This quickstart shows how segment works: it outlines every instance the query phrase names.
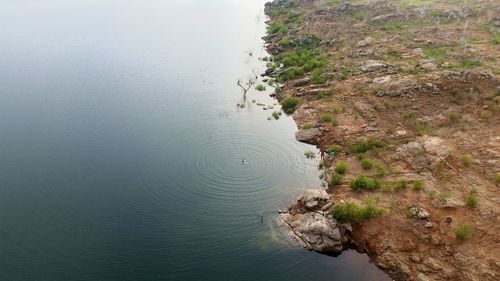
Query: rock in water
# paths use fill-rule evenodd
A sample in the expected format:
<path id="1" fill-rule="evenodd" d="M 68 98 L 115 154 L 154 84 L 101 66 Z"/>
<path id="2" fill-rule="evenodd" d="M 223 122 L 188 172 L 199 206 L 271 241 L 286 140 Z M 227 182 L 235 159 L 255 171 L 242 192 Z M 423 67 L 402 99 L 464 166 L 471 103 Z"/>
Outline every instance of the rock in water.
<path id="1" fill-rule="evenodd" d="M 340 231 L 335 220 L 327 217 L 327 212 L 320 211 L 327 206 L 331 207 L 330 196 L 325 190 L 308 189 L 298 198 L 296 202 L 287 212 L 283 212 L 279 214 L 280 225 L 282 224 L 291 238 L 298 242 L 302 246 L 310 250 L 322 253 L 337 254 L 341 252 L 343 248 L 342 239 Z"/>
<path id="2" fill-rule="evenodd" d="M 322 253 L 340 253 L 343 248 L 340 232 L 334 220 L 331 220 L 319 213 L 313 212 L 309 212 L 304 214 L 297 214 L 293 215 L 289 213 L 281 214 L 280 218 L 288 228 L 289 235 L 300 244 L 307 249 Z"/>

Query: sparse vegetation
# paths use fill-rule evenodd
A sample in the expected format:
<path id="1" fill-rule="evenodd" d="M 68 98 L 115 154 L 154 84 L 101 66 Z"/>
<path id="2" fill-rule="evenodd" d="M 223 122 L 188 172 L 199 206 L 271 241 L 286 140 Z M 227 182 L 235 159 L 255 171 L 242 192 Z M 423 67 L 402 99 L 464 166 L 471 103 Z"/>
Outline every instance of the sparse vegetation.
<path id="1" fill-rule="evenodd" d="M 342 151 L 342 146 L 335 144 L 333 144 L 329 146 L 326 151 L 328 153 L 338 153 Z"/>

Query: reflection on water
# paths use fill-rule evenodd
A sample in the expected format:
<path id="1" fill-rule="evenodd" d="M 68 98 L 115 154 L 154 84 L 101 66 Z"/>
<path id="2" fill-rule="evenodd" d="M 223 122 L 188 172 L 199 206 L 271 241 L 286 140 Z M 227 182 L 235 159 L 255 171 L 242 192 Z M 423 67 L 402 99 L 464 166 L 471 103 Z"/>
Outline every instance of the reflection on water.
<path id="1" fill-rule="evenodd" d="M 265 55 L 260 38 L 265 33 L 263 1 L 225 0 L 84 1 L 84 0 L 0 1 L 0 62 L 0 248 L 0 280 L 370 280 L 383 280 L 383 275 L 370 264 L 366 257 L 351 252 L 332 258 L 308 252 L 290 243 L 281 234 L 275 223 L 277 209 L 285 206 L 305 188 L 318 186 L 317 160 L 306 160 L 302 152 L 312 147 L 294 141 L 295 124 L 292 119 L 284 116 L 278 120 L 267 120 L 271 113 L 256 104 L 275 104 L 267 94 L 250 89 L 245 102 L 235 81 L 263 72 L 263 63 L 257 59 Z"/>

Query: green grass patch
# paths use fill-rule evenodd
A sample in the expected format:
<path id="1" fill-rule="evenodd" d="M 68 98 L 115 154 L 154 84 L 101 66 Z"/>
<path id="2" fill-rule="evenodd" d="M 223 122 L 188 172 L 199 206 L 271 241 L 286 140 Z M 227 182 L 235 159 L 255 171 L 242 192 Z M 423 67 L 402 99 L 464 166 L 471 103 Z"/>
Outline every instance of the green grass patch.
<path id="1" fill-rule="evenodd" d="M 307 150 L 309 151 L 305 151 L 304 154 L 306 157 L 306 158 L 311 159 L 315 158 L 315 154 L 316 155 L 314 151 Z"/>
<path id="2" fill-rule="evenodd" d="M 372 191 L 377 189 L 381 187 L 381 184 L 380 180 L 376 179 L 369 178 L 365 176 L 360 175 L 349 183 L 349 185 L 353 191 L 357 191 L 357 192 L 365 190 L 369 190 Z"/>
<path id="3" fill-rule="evenodd" d="M 455 235 L 457 240 L 464 241 L 468 239 L 469 239 L 472 234 L 473 229 L 471 225 L 467 224 L 460 224 L 455 230 Z"/>
<path id="4" fill-rule="evenodd" d="M 414 181 L 413 185 L 413 189 L 417 191 L 419 191 L 423 189 L 424 185 L 423 181 L 421 180 L 418 180 Z"/>
<path id="5" fill-rule="evenodd" d="M 333 118 L 332 117 L 330 114 L 326 113 L 324 114 L 322 114 L 321 117 L 320 117 L 323 122 L 327 123 L 331 122 Z"/>
<path id="6" fill-rule="evenodd" d="M 372 138 L 368 138 L 359 141 L 350 145 L 350 151 L 354 153 L 364 153 L 371 150 L 384 147 L 384 145 L 382 141 Z"/>
<path id="7" fill-rule="evenodd" d="M 326 150 L 327 153 L 338 153 L 342 151 L 342 146 L 335 144 L 333 144 L 329 146 L 328 147 Z"/>
<path id="8" fill-rule="evenodd" d="M 474 208 L 477 207 L 478 203 L 477 197 L 473 194 L 472 194 L 468 196 L 467 201 L 467 206 L 472 207 L 470 208 Z"/>
<path id="9" fill-rule="evenodd" d="M 337 187 L 341 185 L 342 179 L 342 175 L 341 175 L 337 173 L 333 173 L 331 176 L 330 183 L 332 187 Z"/>
<path id="10" fill-rule="evenodd" d="M 351 202 L 347 202 L 345 203 L 336 205 L 332 208 L 331 213 L 332 217 L 336 219 L 339 222 L 347 222 L 355 224 L 358 224 L 364 221 L 379 217 L 384 213 L 384 209 L 377 207 L 371 203 L 365 204 L 365 206 L 360 206 L 355 203 Z"/>
<path id="11" fill-rule="evenodd" d="M 344 161 L 339 161 L 336 166 L 335 168 L 335 172 L 341 175 L 344 175 L 346 173 L 347 169 L 347 163 Z"/>
<path id="12" fill-rule="evenodd" d="M 372 169 L 373 165 L 372 161 L 368 159 L 362 159 L 360 162 L 362 167 L 364 170 L 368 170 Z"/>

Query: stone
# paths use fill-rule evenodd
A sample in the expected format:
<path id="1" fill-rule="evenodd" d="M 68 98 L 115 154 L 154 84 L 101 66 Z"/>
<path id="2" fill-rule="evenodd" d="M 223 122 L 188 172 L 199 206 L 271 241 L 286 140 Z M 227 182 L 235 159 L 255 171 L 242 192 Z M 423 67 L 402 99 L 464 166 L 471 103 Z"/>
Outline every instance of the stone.
<path id="1" fill-rule="evenodd" d="M 433 205 L 437 208 L 455 208 L 464 207 L 465 205 L 466 204 L 462 201 L 456 198 L 451 197 L 453 198 L 440 199 L 438 200 L 433 202 Z"/>
<path id="2" fill-rule="evenodd" d="M 360 47 L 364 47 L 372 45 L 375 41 L 374 38 L 370 37 L 368 37 L 363 40 L 359 42 L 358 41 L 358 46 Z"/>
<path id="3" fill-rule="evenodd" d="M 309 84 L 310 80 L 308 77 L 304 78 L 295 80 L 292 82 L 293 86 L 303 86 Z"/>
<path id="4" fill-rule="evenodd" d="M 381 61 L 373 60 L 367 60 L 360 69 L 364 72 L 372 72 L 392 68 L 392 65 L 386 63 Z"/>
<path id="5" fill-rule="evenodd" d="M 417 207 L 411 207 L 410 206 L 409 211 L 415 219 L 416 218 L 417 218 L 421 220 L 426 220 L 430 218 L 430 214 L 424 209 Z"/>
<path id="6" fill-rule="evenodd" d="M 296 132 L 295 136 L 298 141 L 303 142 L 309 142 L 313 140 L 315 138 L 321 135 L 321 131 L 317 128 L 312 128 L 308 129 L 302 129 Z"/>
<path id="7" fill-rule="evenodd" d="M 333 254 L 340 253 L 343 249 L 342 241 L 340 232 L 335 221 L 327 218 L 321 214 L 314 212 L 310 212 L 303 214 L 300 213 L 293 215 L 289 213 L 279 215 L 280 219 L 283 224 L 288 230 L 288 234 L 301 245 L 307 249 L 321 253 L 331 253 Z"/>

